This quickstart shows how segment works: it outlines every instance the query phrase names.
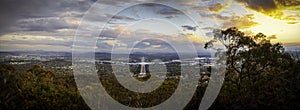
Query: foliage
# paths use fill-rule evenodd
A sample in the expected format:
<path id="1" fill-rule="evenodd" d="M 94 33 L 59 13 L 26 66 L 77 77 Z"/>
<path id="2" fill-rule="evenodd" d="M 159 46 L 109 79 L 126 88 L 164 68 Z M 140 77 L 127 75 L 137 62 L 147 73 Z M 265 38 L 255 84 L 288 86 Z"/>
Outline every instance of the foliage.
<path id="1" fill-rule="evenodd" d="M 226 62 L 227 66 L 225 80 L 223 87 L 215 105 L 210 109 L 219 109 L 221 108 L 234 109 L 295 109 L 300 100 L 295 100 L 299 91 L 299 65 L 289 54 L 284 52 L 283 46 L 279 43 L 272 44 L 265 34 L 259 33 L 255 35 L 246 35 L 234 27 L 223 30 L 214 30 L 214 39 L 206 43 L 204 48 L 212 48 L 216 49 L 214 45 L 218 42 L 226 47 Z"/>
<path id="2" fill-rule="evenodd" d="M 77 90 L 72 77 L 57 77 L 55 73 L 52 71 L 45 70 L 38 65 L 35 65 L 30 69 L 22 73 L 18 74 L 14 72 L 15 68 L 11 65 L 4 64 L 0 66 L 1 76 L 1 102 L 0 109 L 59 109 L 89 109 L 81 98 Z"/>

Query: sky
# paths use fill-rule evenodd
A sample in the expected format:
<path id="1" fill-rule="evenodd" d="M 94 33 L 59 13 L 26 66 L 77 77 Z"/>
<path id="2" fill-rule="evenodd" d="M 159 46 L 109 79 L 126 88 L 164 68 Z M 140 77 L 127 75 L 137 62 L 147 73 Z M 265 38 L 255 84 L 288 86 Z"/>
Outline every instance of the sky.
<path id="1" fill-rule="evenodd" d="M 29 50 L 60 51 L 64 51 L 71 52 L 74 47 L 84 47 L 93 48 L 97 51 L 102 52 L 121 51 L 147 51 L 160 52 L 183 51 L 190 51 L 193 47 L 198 51 L 204 51 L 204 43 L 211 39 L 213 29 L 225 29 L 234 26 L 245 32 L 254 34 L 261 32 L 273 39 L 272 43 L 280 42 L 289 50 L 300 49 L 300 0 L 97 0 L 0 0 L 0 51 L 25 51 Z"/>

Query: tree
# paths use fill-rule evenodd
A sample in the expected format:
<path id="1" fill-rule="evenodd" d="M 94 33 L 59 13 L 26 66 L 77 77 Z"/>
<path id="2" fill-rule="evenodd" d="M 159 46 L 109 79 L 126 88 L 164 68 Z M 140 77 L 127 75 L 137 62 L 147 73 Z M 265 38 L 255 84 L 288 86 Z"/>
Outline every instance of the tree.
<path id="1" fill-rule="evenodd" d="M 236 28 L 232 27 L 225 30 L 217 29 L 213 31 L 214 35 L 213 39 L 205 44 L 205 48 L 211 48 L 216 49 L 214 44 L 218 43 L 226 47 L 226 63 L 227 67 L 225 75 L 225 80 L 222 91 L 223 93 L 220 94 L 221 99 L 226 103 L 227 103 L 232 107 L 226 107 L 233 109 L 251 109 L 251 107 L 256 108 L 269 108 L 274 107 L 274 109 L 290 109 L 286 106 L 281 106 L 284 102 L 282 101 L 290 101 L 291 98 L 287 98 L 286 95 L 294 96 L 298 91 L 289 87 L 293 84 L 290 79 L 294 76 L 299 74 L 293 74 L 293 68 L 292 68 L 295 64 L 295 62 L 288 53 L 285 53 L 283 46 L 279 43 L 272 44 L 266 35 L 259 33 L 255 35 L 247 35 Z M 296 82 L 296 79 L 292 80 Z"/>
<path id="2" fill-rule="evenodd" d="M 12 65 L 8 64 L 1 64 L 0 67 L 0 86 L 1 90 L 0 99 L 0 109 L 2 108 L 15 107 L 10 105 L 12 105 L 16 104 L 16 100 L 18 100 L 19 87 L 18 86 L 16 82 L 18 82 L 17 77 L 15 73 L 15 69 L 16 70 Z"/>
<path id="3" fill-rule="evenodd" d="M 50 70 L 44 70 L 40 65 L 35 65 L 31 68 L 26 71 L 19 73 L 14 72 L 15 68 L 11 65 L 3 64 L 5 65 L 0 65 L 0 83 L 1 91 L 0 98 L 1 96 L 0 103 L 0 109 L 19 109 L 17 110 L 24 109 L 89 109 L 89 108 L 82 99 L 78 91 L 72 76 L 62 77 L 56 77 L 58 76 L 54 71 Z"/>

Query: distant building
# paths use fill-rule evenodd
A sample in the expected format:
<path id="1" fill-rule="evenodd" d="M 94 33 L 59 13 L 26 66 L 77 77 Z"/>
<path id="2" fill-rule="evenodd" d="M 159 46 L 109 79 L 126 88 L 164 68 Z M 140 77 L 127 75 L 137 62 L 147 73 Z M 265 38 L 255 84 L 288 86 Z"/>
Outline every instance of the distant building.
<path id="1" fill-rule="evenodd" d="M 140 72 L 138 76 L 139 77 L 145 77 L 147 73 L 146 72 L 145 61 L 144 57 L 142 57 L 140 65 L 141 65 Z"/>

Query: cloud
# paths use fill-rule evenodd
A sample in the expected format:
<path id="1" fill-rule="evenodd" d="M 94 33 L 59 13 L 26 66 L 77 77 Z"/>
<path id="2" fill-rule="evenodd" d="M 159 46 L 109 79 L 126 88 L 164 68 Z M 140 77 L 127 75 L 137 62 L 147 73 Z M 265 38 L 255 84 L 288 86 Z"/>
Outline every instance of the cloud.
<path id="1" fill-rule="evenodd" d="M 147 50 L 151 50 L 151 51 L 159 49 L 163 49 L 172 50 L 172 47 L 166 42 L 162 40 L 158 39 L 144 39 L 146 40 L 142 40 L 142 41 L 137 43 L 134 47 L 136 49 L 142 50 L 140 49 Z"/>
<path id="2" fill-rule="evenodd" d="M 260 25 L 259 23 L 254 21 L 254 19 L 255 19 L 253 14 L 248 14 L 244 16 L 240 17 L 242 16 L 236 16 L 238 15 L 234 14 L 231 16 L 219 14 L 213 14 L 215 13 L 210 14 L 204 13 L 200 13 L 201 16 L 207 18 L 213 19 L 218 21 L 219 22 L 223 24 L 222 28 L 237 27 L 241 29 L 245 29 Z M 201 28 L 203 29 L 208 30 L 212 30 L 215 28 L 211 27 L 206 27 L 208 28 Z"/>
<path id="3" fill-rule="evenodd" d="M 227 8 L 231 5 L 232 1 L 232 0 L 227 1 L 225 0 L 225 3 L 216 3 L 209 5 L 208 9 L 213 12 L 220 12 Z"/>
<path id="4" fill-rule="evenodd" d="M 299 22 L 287 22 L 287 24 L 297 24 Z"/>
<path id="5" fill-rule="evenodd" d="M 107 22 L 110 24 L 121 24 L 125 22 L 127 23 L 128 22 L 132 22 L 140 20 L 132 17 L 130 17 L 126 15 L 116 15 L 106 14 L 105 16 L 93 15 L 96 16 L 91 18 L 95 20 L 93 21 L 99 21 L 104 22 L 103 19 L 104 18 L 112 18 Z"/>
<path id="6" fill-rule="evenodd" d="M 125 30 L 125 27 L 121 25 L 117 25 L 116 27 L 117 31 L 121 32 Z"/>
<path id="7" fill-rule="evenodd" d="M 151 45 L 151 43 L 149 42 L 141 42 L 145 45 Z"/>
<path id="8" fill-rule="evenodd" d="M 143 3 L 145 4 L 135 5 L 137 6 L 133 9 L 135 10 L 131 10 L 135 16 L 136 14 L 139 19 L 140 16 L 145 17 L 149 17 L 160 16 L 160 17 L 162 16 L 166 18 L 172 18 L 180 16 L 178 15 L 183 15 L 184 13 L 182 11 L 172 7 L 167 6 L 162 4 L 150 3 Z M 168 5 L 170 3 L 175 4 L 182 3 L 182 1 L 177 2 L 175 1 L 169 2 L 171 1 L 155 1 L 158 3 L 163 3 L 167 2 Z M 144 13 L 140 13 L 141 11 L 140 10 L 146 10 L 145 12 L 149 13 L 146 16 L 143 11 L 142 12 Z"/>
<path id="9" fill-rule="evenodd" d="M 179 10 L 173 8 L 167 7 L 165 7 L 163 8 L 157 12 L 158 14 L 167 15 L 174 15 L 183 14 L 183 12 Z"/>
<path id="10" fill-rule="evenodd" d="M 44 0 L 1 0 L 0 3 L 0 23 L 1 21 L 0 29 L 0 33 L 3 34 L 16 31 L 17 30 L 11 30 L 10 27 L 16 25 L 17 25 L 17 21 L 21 19 L 36 18 L 60 17 L 62 18 L 65 17 L 80 17 L 83 15 L 79 13 L 81 13 L 86 11 L 91 5 L 96 0 Z"/>
<path id="11" fill-rule="evenodd" d="M 116 25 L 116 30 L 118 33 L 116 34 L 120 34 L 116 37 L 119 37 L 119 35 L 122 37 L 126 36 L 124 37 L 129 36 L 131 35 L 131 31 L 129 30 L 125 30 L 125 27 L 122 25 Z"/>
<path id="12" fill-rule="evenodd" d="M 277 36 L 275 35 L 270 35 L 272 36 L 268 36 L 267 39 L 271 40 L 272 39 L 277 39 Z"/>
<path id="13" fill-rule="evenodd" d="M 210 11 L 219 12 L 223 9 L 224 6 L 222 4 L 218 3 L 218 4 L 211 5 L 209 8 Z"/>
<path id="14" fill-rule="evenodd" d="M 161 45 L 152 45 L 151 47 L 155 49 L 161 49 Z"/>
<path id="15" fill-rule="evenodd" d="M 249 14 L 247 15 L 246 15 L 242 17 L 237 16 L 233 16 L 230 20 L 226 21 L 223 25 L 223 28 L 236 27 L 242 29 L 250 28 L 256 26 L 260 24 L 258 23 L 252 20 L 254 20 L 254 16 L 253 14 Z"/>
<path id="16" fill-rule="evenodd" d="M 201 17 L 210 18 L 217 20 L 228 20 L 232 18 L 232 16 L 223 16 L 222 14 L 210 13 L 211 14 L 205 13 L 199 13 Z"/>
<path id="17" fill-rule="evenodd" d="M 38 12 L 38 9 L 39 11 L 41 7 L 34 6 L 32 7 L 26 7 L 26 5 L 30 5 L 30 3 L 28 2 L 37 2 L 39 0 L 30 0 L 32 1 L 26 2 L 28 1 L 7 0 L 1 0 L 0 3 L 0 20 L 1 24 L 0 27 L 0 31 L 7 31 L 8 28 L 7 27 L 11 26 L 17 20 L 19 16 L 21 16 L 23 12 L 25 13 L 27 11 Z"/>
<path id="18" fill-rule="evenodd" d="M 33 46 L 38 45 L 43 45 L 58 46 L 62 46 L 71 47 L 72 43 L 72 41 L 64 39 L 65 38 L 59 38 L 48 36 L 40 36 L 24 35 L 5 35 L 0 38 L 1 42 L 1 43 L 9 45 L 12 44 L 29 44 Z"/>
<path id="19" fill-rule="evenodd" d="M 295 20 L 295 18 L 288 18 L 284 15 L 284 11 L 287 10 L 299 10 L 300 8 L 300 1 L 298 0 L 235 0 L 238 1 L 238 2 L 243 4 L 248 8 L 264 14 L 268 16 L 270 16 L 277 19 L 288 20 Z"/>
<path id="20" fill-rule="evenodd" d="M 44 31 L 53 32 L 60 29 L 75 29 L 78 24 L 76 22 L 78 21 L 69 21 L 69 23 L 68 24 L 66 20 L 56 17 L 51 17 L 47 18 L 35 18 L 23 19 L 19 20 L 15 23 L 18 23 L 12 27 L 15 27 L 15 31 Z"/>
<path id="21" fill-rule="evenodd" d="M 100 42 L 108 45 L 112 47 L 113 46 L 117 46 L 118 47 L 123 46 L 123 47 L 128 45 L 118 40 L 103 40 L 101 41 Z"/>
<path id="22" fill-rule="evenodd" d="M 0 30 L 0 34 L 1 32 L 0 39 L 3 35 L 16 34 L 16 38 L 11 37 L 12 40 L 5 40 L 1 39 L 1 42 L 5 42 L 13 44 L 25 45 L 50 45 L 67 46 L 71 47 L 72 43 L 70 43 L 74 34 L 79 23 L 81 18 L 84 14 L 96 0 L 27 0 L 1 0 L 0 3 L 0 23 L 1 21 Z M 83 35 L 79 38 L 92 37 L 96 37 L 99 35 L 91 35 L 91 30 L 99 31 L 92 27 L 96 25 L 101 25 L 103 18 L 113 17 L 112 19 L 116 20 L 119 25 L 110 26 L 112 25 L 108 23 L 109 28 L 104 30 L 100 35 L 100 40 L 102 37 L 104 42 L 98 44 L 103 47 L 108 48 L 112 45 L 118 45 L 122 46 L 130 44 L 132 45 L 132 40 L 124 37 L 130 37 L 135 38 L 138 40 L 155 36 L 161 36 L 161 33 L 141 32 L 135 32 L 135 35 L 131 35 L 130 31 L 125 30 L 125 27 L 120 24 L 119 21 L 125 22 L 139 20 L 134 16 L 128 16 L 124 15 L 112 16 L 111 14 L 99 15 L 95 14 L 95 16 L 91 16 L 85 19 L 89 23 L 93 26 L 89 27 L 85 27 L 82 31 Z M 170 16 L 174 17 L 183 13 L 178 10 L 167 7 L 159 7 L 161 8 L 150 10 L 149 15 L 151 17 L 153 13 L 159 16 L 167 17 Z M 102 2 L 106 5 L 110 5 L 115 6 L 122 5 L 128 2 L 132 2 L 137 3 L 142 0 L 105 0 Z M 111 41 L 116 38 L 120 32 L 123 32 L 121 37 L 125 40 L 121 42 Z M 156 44 L 152 42 L 151 46 L 158 48 L 159 46 L 163 47 L 164 45 Z M 83 41 L 78 44 L 87 45 L 92 45 L 90 44 L 84 44 L 88 42 Z M 186 0 L 178 0 L 177 5 L 183 2 Z M 25 37 L 23 35 L 29 35 Z"/>
<path id="23" fill-rule="evenodd" d="M 117 26 L 117 29 L 106 29 L 102 30 L 102 31 L 99 36 L 100 38 L 104 37 L 111 38 L 117 38 L 118 34 L 120 31 L 121 30 L 123 29 L 120 27 L 119 26 L 119 30 Z"/>
<path id="24" fill-rule="evenodd" d="M 187 25 L 182 25 L 184 26 L 180 26 L 185 30 L 196 31 L 198 26 L 193 26 L 195 27 Z"/>
<path id="25" fill-rule="evenodd" d="M 120 20 L 125 21 L 137 21 L 137 19 L 125 16 L 113 16 L 112 19 Z"/>
<path id="26" fill-rule="evenodd" d="M 114 50 L 120 52 L 127 51 L 133 49 L 137 51 L 157 51 L 172 52 L 173 48 L 168 44 L 168 42 L 172 42 L 172 44 L 181 47 L 181 45 L 186 45 L 187 41 L 193 43 L 196 47 L 201 49 L 203 47 L 203 43 L 205 42 L 202 38 L 193 34 L 180 34 L 179 36 L 167 35 L 156 33 L 149 30 L 145 30 L 141 29 L 136 31 L 132 34 L 128 36 L 124 35 L 117 38 L 115 37 L 99 37 L 103 39 L 98 40 L 98 41 L 97 45 L 99 50 L 100 49 L 107 50 L 107 51 L 111 50 L 113 45 L 115 45 Z M 114 28 L 109 31 L 105 31 L 110 33 L 111 34 L 117 33 L 117 28 Z M 179 48 L 180 51 L 188 51 L 181 48 Z M 122 28 L 118 30 L 123 30 L 123 28 Z M 167 42 L 163 41 L 167 39 Z M 117 40 L 118 42 L 115 41 Z"/>
<path id="27" fill-rule="evenodd" d="M 1 24 L 0 29 L 6 27 L 10 30 L 4 32 L 9 33 L 22 33 L 28 35 L 37 36 L 39 35 L 49 37 L 49 43 L 36 39 L 35 42 L 40 42 L 48 45 L 53 44 L 62 45 L 66 46 L 70 45 L 67 41 L 71 39 L 56 40 L 59 38 L 68 38 L 72 37 L 79 23 L 81 18 L 88 9 L 96 0 L 43 0 L 45 1 L 37 0 L 2 0 L 0 9 L 1 15 L 0 20 Z M 109 48 L 114 44 L 122 46 L 127 45 L 133 45 L 133 40 L 140 40 L 144 38 L 149 38 L 156 36 L 169 39 L 179 44 L 186 41 L 179 40 L 182 38 L 168 38 L 161 33 L 134 31 L 134 35 L 130 30 L 126 30 L 123 23 L 139 20 L 139 16 L 141 17 L 156 16 L 168 18 L 174 18 L 173 21 L 180 20 L 182 12 L 167 6 L 160 6 L 148 3 L 140 8 L 146 9 L 147 7 L 152 10 L 147 10 L 139 11 L 133 10 L 127 13 L 114 16 L 110 13 L 99 15 L 90 16 L 84 20 L 93 25 L 90 27 L 86 27 L 82 30 L 84 34 L 82 38 L 93 36 L 96 37 L 99 35 L 90 35 L 93 34 L 90 30 L 97 31 L 93 26 L 100 26 L 104 23 L 104 18 L 112 18 L 112 22 L 108 23 L 107 26 L 100 35 L 100 39 L 105 41 L 99 44 L 99 47 L 104 48 Z M 223 24 L 230 26 L 236 25 L 241 25 L 241 21 L 247 25 L 253 26 L 254 23 L 250 17 L 244 18 L 235 16 L 233 17 L 210 12 L 215 12 L 222 11 L 222 9 L 226 8 L 226 3 L 216 2 L 210 4 L 200 10 L 208 10 L 210 13 L 202 16 L 212 17 L 225 23 Z M 152 1 L 166 2 L 174 4 L 184 4 L 182 7 L 188 10 L 198 5 L 199 0 L 193 0 L 189 1 L 183 0 L 170 1 L 166 0 L 149 0 Z M 143 2 L 143 0 L 104 0 L 98 3 L 104 3 L 104 5 L 120 6 L 129 2 L 132 3 L 136 3 Z M 153 40 L 151 42 L 144 42 L 144 45 L 152 46 L 148 48 L 164 48 L 165 46 L 163 43 L 159 44 L 160 43 L 155 44 Z M 194 43 L 201 43 L 201 39 L 192 35 L 190 36 L 185 36 L 186 38 Z M 187 30 L 196 31 L 196 27 L 190 26 L 190 24 L 185 24 L 187 25 L 181 26 Z M 24 37 L 24 43 L 31 43 L 35 41 L 29 37 Z M 120 38 L 121 37 L 122 42 L 118 42 L 114 41 L 122 31 Z M 57 39 L 53 41 L 52 37 Z M 232 20 L 235 24 L 231 24 Z M 30 38 L 32 41 L 28 42 Z M 291 16 L 293 19 L 295 16 Z M 247 26 L 243 27 L 247 29 Z M 4 23 L 8 22 L 8 24 Z M 227 1 L 229 0 L 222 0 Z M 109 24 L 114 23 L 116 24 Z"/>
<path id="28" fill-rule="evenodd" d="M 188 2 L 184 3 L 191 6 L 190 7 L 195 10 L 204 12 L 208 12 L 219 13 L 226 9 L 232 4 L 232 0 L 199 0 L 195 2 Z"/>
<path id="29" fill-rule="evenodd" d="M 129 47 L 132 47 L 140 49 L 147 49 L 149 50 L 154 48 L 152 47 L 158 48 L 158 45 L 160 45 L 160 47 L 165 48 L 166 46 L 166 44 L 162 41 L 158 39 L 153 39 L 153 36 L 162 36 L 162 35 L 149 31 L 151 30 L 146 30 L 142 29 L 134 31 L 134 34 L 131 34 L 131 30 L 125 30 L 125 27 L 121 25 L 117 25 L 113 28 L 112 28 L 104 30 L 100 36 L 100 38 L 97 43 L 98 48 L 108 49 L 112 49 L 112 46 L 116 46 L 113 48 L 118 49 L 126 50 L 126 47 L 129 51 Z M 121 34 L 119 37 L 118 34 Z"/>
<path id="30" fill-rule="evenodd" d="M 199 44 L 203 44 L 204 42 L 201 38 L 193 34 L 190 34 L 186 35 L 187 39 L 192 42 L 195 43 Z"/>

